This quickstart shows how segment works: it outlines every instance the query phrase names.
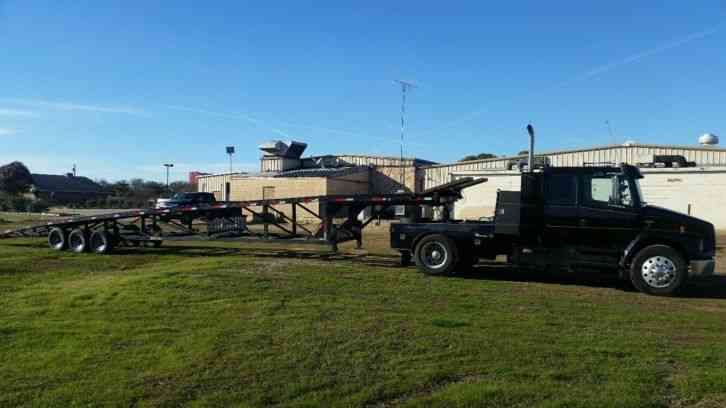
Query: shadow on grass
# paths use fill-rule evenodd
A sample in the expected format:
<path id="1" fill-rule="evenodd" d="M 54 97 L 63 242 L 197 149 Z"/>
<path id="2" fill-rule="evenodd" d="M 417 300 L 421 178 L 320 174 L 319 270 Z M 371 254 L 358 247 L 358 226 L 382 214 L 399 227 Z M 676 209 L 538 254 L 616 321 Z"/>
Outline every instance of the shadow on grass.
<path id="1" fill-rule="evenodd" d="M 622 280 L 613 274 L 593 272 L 564 272 L 558 271 L 554 272 L 546 271 L 523 269 L 503 264 L 479 264 L 458 277 L 466 279 L 479 279 L 518 282 L 531 282 L 592 287 L 614 288 L 632 293 L 637 291 L 628 280 Z M 726 276 L 715 276 L 704 278 L 693 278 L 688 281 L 677 294 L 675 297 L 701 299 L 726 299 Z"/>
<path id="2" fill-rule="evenodd" d="M 194 258 L 205 257 L 236 256 L 266 259 L 294 259 L 333 262 L 345 261 L 373 267 L 400 267 L 400 257 L 362 253 L 335 252 L 320 250 L 277 248 L 236 248 L 198 245 L 192 246 L 182 246 L 166 245 L 161 248 L 133 247 L 116 248 L 114 256 L 145 256 L 152 255 L 159 256 L 170 255 Z M 570 272 L 533 270 L 519 268 L 501 263 L 489 262 L 481 262 L 467 271 L 458 273 L 453 279 L 463 279 L 520 282 L 530 282 L 591 287 L 614 288 L 625 291 L 636 292 L 631 284 L 611 274 L 592 272 Z M 679 292 L 678 298 L 726 299 L 726 276 L 716 276 L 714 277 L 693 279 Z M 42 249 L 47 248 L 46 243 L 8 242 L 3 245 Z M 412 271 L 416 268 L 410 267 Z"/>

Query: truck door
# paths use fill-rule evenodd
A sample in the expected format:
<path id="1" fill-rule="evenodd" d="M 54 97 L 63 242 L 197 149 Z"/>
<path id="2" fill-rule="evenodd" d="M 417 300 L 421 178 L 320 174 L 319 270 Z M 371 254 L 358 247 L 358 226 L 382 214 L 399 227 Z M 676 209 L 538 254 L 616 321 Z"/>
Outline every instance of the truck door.
<path id="1" fill-rule="evenodd" d="M 575 173 L 553 173 L 545 174 L 544 193 L 545 197 L 543 209 L 544 213 L 544 245 L 550 247 L 570 247 L 578 243 L 578 223 L 579 217 L 577 204 L 578 198 L 578 179 Z"/>
<path id="2" fill-rule="evenodd" d="M 639 231 L 639 213 L 633 191 L 633 185 L 622 173 L 601 171 L 581 175 L 581 184 L 580 205 L 578 213 L 578 233 L 581 246 L 579 250 L 581 256 L 586 263 L 602 264 L 611 265 L 614 259 L 618 259 L 623 250 Z"/>

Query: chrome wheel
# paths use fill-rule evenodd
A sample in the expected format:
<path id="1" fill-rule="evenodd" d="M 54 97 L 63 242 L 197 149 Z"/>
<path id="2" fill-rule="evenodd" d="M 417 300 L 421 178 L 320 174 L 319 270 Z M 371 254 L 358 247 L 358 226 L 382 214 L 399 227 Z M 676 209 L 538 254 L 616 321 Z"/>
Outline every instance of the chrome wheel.
<path id="1" fill-rule="evenodd" d="M 90 248 L 93 252 L 100 253 L 105 253 L 110 251 L 111 245 L 110 238 L 106 232 L 102 231 L 96 231 L 91 234 L 90 240 Z"/>
<path id="2" fill-rule="evenodd" d="M 51 230 L 48 237 L 48 242 L 50 247 L 55 250 L 61 250 L 65 249 L 66 245 L 66 237 L 64 233 L 61 229 L 56 228 Z"/>
<path id="3" fill-rule="evenodd" d="M 666 256 L 657 256 L 646 259 L 643 263 L 641 269 L 641 274 L 644 281 L 650 286 L 654 288 L 665 288 L 671 285 L 677 277 L 677 268 L 674 262 Z"/>
<path id="4" fill-rule="evenodd" d="M 69 248 L 74 252 L 80 253 L 85 251 L 87 247 L 87 240 L 83 231 L 76 229 L 71 232 L 68 237 Z"/>
<path id="5" fill-rule="evenodd" d="M 443 267 L 447 262 L 449 255 L 444 245 L 436 241 L 432 241 L 424 244 L 421 249 L 422 253 L 421 259 L 427 268 L 436 269 Z"/>

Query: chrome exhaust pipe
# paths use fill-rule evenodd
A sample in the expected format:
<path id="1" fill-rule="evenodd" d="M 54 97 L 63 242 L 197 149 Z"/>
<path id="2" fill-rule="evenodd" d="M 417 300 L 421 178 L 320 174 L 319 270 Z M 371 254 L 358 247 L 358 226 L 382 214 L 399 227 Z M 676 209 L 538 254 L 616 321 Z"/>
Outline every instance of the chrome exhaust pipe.
<path id="1" fill-rule="evenodd" d="M 528 123 L 527 130 L 529 135 L 529 139 L 528 162 L 528 171 L 533 173 L 534 169 L 534 148 L 535 138 L 534 129 L 532 125 Z"/>

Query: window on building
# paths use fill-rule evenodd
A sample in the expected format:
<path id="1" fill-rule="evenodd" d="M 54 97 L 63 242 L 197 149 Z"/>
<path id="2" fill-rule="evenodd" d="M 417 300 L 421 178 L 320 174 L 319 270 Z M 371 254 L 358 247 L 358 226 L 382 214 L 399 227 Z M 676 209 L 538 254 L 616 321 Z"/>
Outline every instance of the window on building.
<path id="1" fill-rule="evenodd" d="M 546 196 L 548 204 L 559 205 L 576 205 L 577 189 L 577 178 L 575 175 L 567 174 L 552 174 L 547 177 L 546 184 Z"/>

